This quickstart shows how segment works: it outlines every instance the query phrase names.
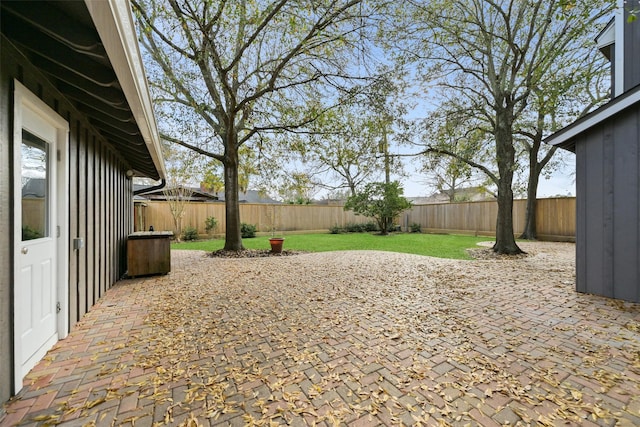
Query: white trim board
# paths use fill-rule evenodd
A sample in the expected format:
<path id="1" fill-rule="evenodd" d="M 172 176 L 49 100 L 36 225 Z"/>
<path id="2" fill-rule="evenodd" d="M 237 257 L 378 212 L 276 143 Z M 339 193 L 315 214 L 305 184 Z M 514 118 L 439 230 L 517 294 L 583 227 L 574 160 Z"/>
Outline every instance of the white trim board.
<path id="1" fill-rule="evenodd" d="M 166 178 L 166 172 L 161 150 L 161 146 L 142 59 L 140 52 L 129 0 L 115 0 L 97 1 L 93 0 L 85 0 L 86 5 L 118 79 L 157 170 L 161 178 Z"/>
<path id="2" fill-rule="evenodd" d="M 551 145 L 559 145 L 564 143 L 622 111 L 632 106 L 640 101 L 640 87 L 637 87 L 636 89 L 621 97 L 614 100 L 603 106 L 581 119 L 544 139 L 544 142 Z"/>

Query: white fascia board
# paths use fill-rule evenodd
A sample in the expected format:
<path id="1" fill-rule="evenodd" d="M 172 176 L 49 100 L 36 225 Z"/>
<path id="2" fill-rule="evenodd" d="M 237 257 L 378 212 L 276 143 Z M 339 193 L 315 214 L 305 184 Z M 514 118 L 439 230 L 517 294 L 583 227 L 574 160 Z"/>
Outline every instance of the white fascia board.
<path id="1" fill-rule="evenodd" d="M 579 120 L 544 139 L 544 142 L 551 145 L 559 145 L 596 126 L 605 120 L 633 105 L 640 102 L 640 89 L 637 89 L 624 98 L 612 101 L 596 110 L 592 113 L 584 117 L 584 120 Z"/>
<path id="2" fill-rule="evenodd" d="M 607 46 L 612 45 L 615 41 L 615 19 L 612 19 L 595 39 L 597 45 L 600 50 Z"/>
<path id="3" fill-rule="evenodd" d="M 614 19 L 615 19 L 614 30 L 615 43 L 614 48 L 615 53 L 614 54 L 615 67 L 614 86 L 612 90 L 614 97 L 622 95 L 624 91 L 624 50 L 625 42 L 624 38 L 625 18 L 625 0 L 617 0 Z"/>
<path id="4" fill-rule="evenodd" d="M 85 0 L 86 6 L 91 16 L 132 112 L 158 172 L 161 178 L 166 178 L 166 172 L 160 144 L 160 140 L 145 72 L 139 48 L 129 0 L 109 0 L 105 1 Z"/>

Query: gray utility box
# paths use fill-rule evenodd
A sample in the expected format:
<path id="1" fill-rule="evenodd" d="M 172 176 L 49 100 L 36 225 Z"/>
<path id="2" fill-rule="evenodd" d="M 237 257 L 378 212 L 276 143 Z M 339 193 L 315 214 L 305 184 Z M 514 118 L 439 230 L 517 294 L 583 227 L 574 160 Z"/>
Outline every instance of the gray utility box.
<path id="1" fill-rule="evenodd" d="M 127 242 L 127 250 L 128 276 L 132 277 L 157 274 L 166 274 L 170 272 L 171 267 L 170 240 L 173 235 L 171 231 L 150 231 L 146 232 L 137 232 L 129 234 Z"/>

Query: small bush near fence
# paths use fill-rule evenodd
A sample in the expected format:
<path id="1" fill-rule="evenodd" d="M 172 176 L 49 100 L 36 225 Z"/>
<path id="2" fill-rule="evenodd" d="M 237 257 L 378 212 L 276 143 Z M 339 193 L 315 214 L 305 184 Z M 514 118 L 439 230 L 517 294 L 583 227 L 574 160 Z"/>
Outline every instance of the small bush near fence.
<path id="1" fill-rule="evenodd" d="M 242 238 L 254 238 L 256 235 L 256 229 L 257 229 L 256 225 L 244 223 L 242 223 L 241 226 L 241 234 Z"/>
<path id="2" fill-rule="evenodd" d="M 417 223 L 413 223 L 410 225 L 410 229 L 412 233 L 421 233 L 421 225 Z"/>
<path id="3" fill-rule="evenodd" d="M 212 216 L 210 216 L 206 218 L 205 223 L 205 231 L 209 234 L 210 234 L 217 228 L 218 222 L 216 218 Z"/>
<path id="4" fill-rule="evenodd" d="M 350 233 L 354 233 L 375 232 L 380 230 L 375 222 L 368 222 L 366 223 L 348 223 L 343 227 L 338 226 L 336 225 L 331 227 L 329 230 L 331 234 Z"/>
<path id="5" fill-rule="evenodd" d="M 198 232 L 196 228 L 191 226 L 186 226 L 188 227 L 185 227 L 182 233 L 182 240 L 185 241 L 190 241 L 197 240 L 198 238 Z"/>

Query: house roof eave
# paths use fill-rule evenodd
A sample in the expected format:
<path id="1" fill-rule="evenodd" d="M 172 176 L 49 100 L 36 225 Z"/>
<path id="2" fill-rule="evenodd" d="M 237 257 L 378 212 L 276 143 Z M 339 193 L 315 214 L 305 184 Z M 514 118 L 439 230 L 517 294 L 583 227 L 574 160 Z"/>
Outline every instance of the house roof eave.
<path id="1" fill-rule="evenodd" d="M 141 55 L 138 43 L 129 0 L 117 0 L 99 1 L 85 0 L 86 5 L 115 72 L 151 157 L 161 179 L 166 178 L 166 172 L 156 123 Z"/>
<path id="2" fill-rule="evenodd" d="M 575 152 L 575 138 L 581 134 L 600 124 L 609 118 L 635 105 L 640 102 L 640 84 L 634 88 L 576 121 L 544 139 L 545 143 Z"/>
<path id="3" fill-rule="evenodd" d="M 608 22 L 600 32 L 595 38 L 595 41 L 599 48 L 611 44 L 615 42 L 615 18 L 611 18 Z"/>
<path id="4" fill-rule="evenodd" d="M 595 38 L 595 42 L 600 52 L 609 60 L 611 60 L 611 55 L 613 47 L 615 44 L 615 18 L 612 18 Z"/>

